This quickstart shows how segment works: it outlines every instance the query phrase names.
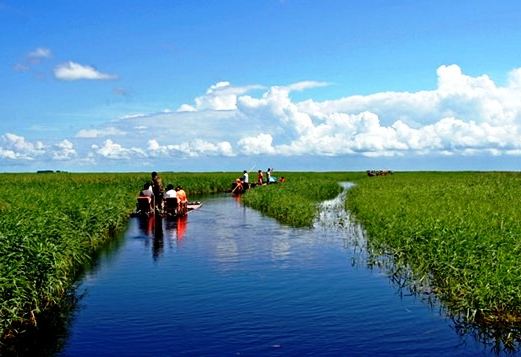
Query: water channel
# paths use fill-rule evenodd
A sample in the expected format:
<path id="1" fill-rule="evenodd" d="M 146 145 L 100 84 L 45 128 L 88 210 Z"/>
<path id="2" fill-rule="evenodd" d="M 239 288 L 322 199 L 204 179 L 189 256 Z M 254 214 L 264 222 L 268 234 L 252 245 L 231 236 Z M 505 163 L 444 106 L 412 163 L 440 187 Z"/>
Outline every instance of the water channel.
<path id="1" fill-rule="evenodd" d="M 364 262 L 363 237 L 360 229 L 350 224 L 334 205 L 325 205 L 320 220 L 313 229 L 296 229 L 285 226 L 245 206 L 228 195 L 204 197 L 204 205 L 181 221 L 150 222 L 132 218 L 119 247 L 101 256 L 96 267 L 86 274 L 78 289 L 81 299 L 72 319 L 60 356 L 172 356 L 183 355 L 206 356 L 254 356 L 437 355 L 486 355 L 491 353 L 488 347 L 467 336 L 460 336 L 437 306 L 431 306 L 417 296 L 404 294 L 395 287 L 383 271 L 368 268 Z"/>

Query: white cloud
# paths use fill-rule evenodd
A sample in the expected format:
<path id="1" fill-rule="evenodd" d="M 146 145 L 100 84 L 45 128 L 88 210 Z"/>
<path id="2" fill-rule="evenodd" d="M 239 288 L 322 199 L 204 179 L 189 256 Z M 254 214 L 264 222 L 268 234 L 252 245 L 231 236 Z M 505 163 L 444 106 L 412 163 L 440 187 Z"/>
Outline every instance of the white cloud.
<path id="1" fill-rule="evenodd" d="M 146 158 L 147 154 L 142 149 L 133 147 L 131 148 L 126 148 L 119 144 L 109 139 L 104 142 L 103 146 L 93 145 L 90 147 L 93 149 L 94 153 L 105 158 L 110 159 L 121 160 L 125 160 L 137 158 Z"/>
<path id="2" fill-rule="evenodd" d="M 194 140 L 189 142 L 185 142 L 178 144 L 160 145 L 156 139 L 152 139 L 148 141 L 148 151 L 154 156 L 174 157 L 178 157 L 179 155 L 187 157 L 212 156 L 225 156 L 230 157 L 235 155 L 231 145 L 229 142 L 225 141 L 214 143 L 199 139 Z"/>
<path id="3" fill-rule="evenodd" d="M 27 56 L 28 58 L 33 59 L 38 59 L 49 58 L 53 55 L 51 55 L 51 50 L 47 48 L 45 48 L 39 47 L 41 48 L 37 48 L 29 53 Z"/>
<path id="4" fill-rule="evenodd" d="M 14 134 L 10 133 L 6 133 L 0 137 L 0 156 L 4 158 L 15 159 L 28 160 L 32 160 L 37 157 L 41 156 L 45 154 L 45 147 L 43 143 L 39 141 L 34 142 L 27 141 L 24 137 Z"/>
<path id="5" fill-rule="evenodd" d="M 238 109 L 247 120 L 277 122 L 281 130 L 261 131 L 254 135 L 244 136 L 238 143 L 244 153 L 276 153 L 286 155 L 322 155 L 331 156 L 340 155 L 389 156 L 437 153 L 445 155 L 449 152 L 464 155 L 509 153 L 521 146 L 520 134 L 521 114 L 521 70 L 517 69 L 511 72 L 508 86 L 499 87 L 486 75 L 475 77 L 465 75 L 458 66 L 451 65 L 438 68 L 438 88 L 432 91 L 406 92 L 386 92 L 363 96 L 352 96 L 330 101 L 319 102 L 310 100 L 294 103 L 289 96 L 290 89 L 305 88 L 309 86 L 299 84 L 283 87 L 273 87 L 258 98 L 244 96 L 238 97 Z M 266 135 L 274 139 L 270 143 Z"/>
<path id="6" fill-rule="evenodd" d="M 331 84 L 327 82 L 313 81 L 303 81 L 295 83 L 294 83 L 287 86 L 278 87 L 289 92 L 297 91 L 301 91 L 309 89 L 318 88 L 328 86 Z"/>
<path id="7" fill-rule="evenodd" d="M 195 105 L 183 104 L 176 110 L 179 112 L 190 112 L 204 110 L 213 110 L 220 111 L 237 109 L 237 100 L 238 96 L 255 89 L 259 89 L 264 87 L 257 85 L 253 85 L 241 87 L 233 87 L 230 82 L 222 81 L 210 86 L 205 95 L 195 98 Z"/>
<path id="8" fill-rule="evenodd" d="M 123 136 L 127 134 L 127 133 L 117 128 L 113 127 L 106 127 L 108 128 L 98 129 L 82 129 L 76 133 L 75 137 L 80 138 L 94 138 L 112 136 Z"/>
<path id="9" fill-rule="evenodd" d="M 150 114 L 138 113 L 134 113 L 130 114 L 127 114 L 120 117 L 118 118 L 122 120 L 129 119 L 143 118 L 149 116 L 150 116 Z"/>
<path id="10" fill-rule="evenodd" d="M 194 112 L 198 110 L 193 106 L 188 104 L 182 104 L 177 110 L 177 112 Z"/>
<path id="11" fill-rule="evenodd" d="M 106 80 L 115 79 L 116 76 L 100 72 L 93 67 L 76 63 L 71 61 L 59 65 L 54 68 L 54 74 L 57 79 L 69 81 L 78 80 Z"/>
<path id="12" fill-rule="evenodd" d="M 55 145 L 55 149 L 53 153 L 52 154 L 52 158 L 55 160 L 69 160 L 74 158 L 78 155 L 77 154 L 76 150 L 74 149 L 74 145 L 69 141 L 65 139 L 61 142 Z"/>
<path id="13" fill-rule="evenodd" d="M 0 147 L 0 158 L 3 159 L 7 159 L 16 160 L 17 158 L 17 156 L 15 152 L 11 150 L 7 150 Z"/>
<path id="14" fill-rule="evenodd" d="M 485 156 L 497 158 L 502 155 L 521 156 L 521 68 L 512 70 L 505 85 L 499 85 L 486 75 L 468 76 L 456 65 L 440 66 L 437 71 L 437 88 L 414 92 L 383 92 L 322 101 L 311 100 L 297 101 L 291 97 L 291 92 L 326 86 L 324 82 L 305 81 L 287 85 L 267 88 L 256 86 L 233 87 L 229 82 L 220 82 L 211 86 L 204 95 L 195 98 L 193 105 L 181 105 L 177 111 L 164 110 L 148 113 L 133 113 L 111 121 L 100 127 L 80 130 L 76 134 L 79 146 L 75 147 L 71 141 L 47 146 L 39 142 L 33 143 L 13 134 L 3 135 L 0 144 L 0 157 L 6 159 L 45 157 L 57 160 L 71 158 L 92 160 L 101 158 L 149 163 L 166 162 L 172 158 L 221 158 L 241 155 L 300 156 L 332 157 L 337 156 L 385 158 L 429 155 L 440 157 L 453 157 Z M 101 145 L 93 140 L 119 135 L 118 142 L 106 139 Z M 86 147 L 91 147 L 90 153 L 80 152 Z"/>
<path id="15" fill-rule="evenodd" d="M 275 154 L 275 150 L 272 145 L 273 137 L 269 134 L 261 133 L 256 136 L 249 137 L 245 137 L 238 141 L 238 145 L 243 153 L 256 155 L 261 154 Z"/>

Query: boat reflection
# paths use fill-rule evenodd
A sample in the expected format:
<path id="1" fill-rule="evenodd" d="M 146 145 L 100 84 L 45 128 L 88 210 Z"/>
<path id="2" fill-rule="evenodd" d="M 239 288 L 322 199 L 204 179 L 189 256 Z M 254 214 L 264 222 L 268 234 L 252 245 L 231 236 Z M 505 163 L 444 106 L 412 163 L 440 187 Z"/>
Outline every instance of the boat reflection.
<path id="1" fill-rule="evenodd" d="M 187 222 L 188 218 L 185 214 L 185 216 L 169 218 L 163 218 L 159 215 L 153 215 L 149 217 L 140 217 L 138 223 L 139 234 L 147 238 L 145 241 L 145 247 L 152 243 L 152 258 L 156 261 L 163 255 L 164 249 L 164 241 L 165 236 L 170 242 L 174 241 L 178 244 L 183 240 L 187 227 Z"/>

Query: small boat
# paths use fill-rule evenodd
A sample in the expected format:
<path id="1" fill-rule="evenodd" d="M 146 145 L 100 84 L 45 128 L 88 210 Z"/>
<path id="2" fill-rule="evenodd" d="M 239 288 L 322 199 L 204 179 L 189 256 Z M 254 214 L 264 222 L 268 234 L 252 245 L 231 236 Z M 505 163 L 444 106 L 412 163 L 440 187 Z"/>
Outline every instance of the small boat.
<path id="1" fill-rule="evenodd" d="M 153 197 L 140 196 L 138 197 L 137 198 L 136 207 L 135 211 L 131 213 L 131 217 L 148 217 L 153 215 L 154 213 L 154 204 Z"/>
<path id="2" fill-rule="evenodd" d="M 198 201 L 193 201 L 195 202 L 188 202 L 187 207 L 188 211 L 190 211 L 198 209 L 202 206 L 202 203 Z"/>
<path id="3" fill-rule="evenodd" d="M 165 198 L 162 210 L 158 208 L 154 209 L 153 200 L 150 200 L 149 197 L 138 197 L 135 211 L 130 215 L 133 217 L 149 217 L 155 214 L 160 216 L 167 217 L 177 217 L 186 215 L 190 211 L 195 210 L 201 207 L 202 203 L 198 201 L 189 202 L 181 207 L 178 207 L 177 200 L 176 198 Z"/>

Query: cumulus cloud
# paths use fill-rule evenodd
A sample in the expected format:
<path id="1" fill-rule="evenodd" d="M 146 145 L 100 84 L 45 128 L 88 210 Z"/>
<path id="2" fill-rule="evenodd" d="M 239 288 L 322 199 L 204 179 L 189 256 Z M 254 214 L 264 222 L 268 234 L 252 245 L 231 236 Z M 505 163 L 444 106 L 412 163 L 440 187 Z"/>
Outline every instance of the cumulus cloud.
<path id="1" fill-rule="evenodd" d="M 28 161 L 41 160 L 45 161 L 52 160 L 57 160 L 61 161 L 73 159 L 77 157 L 77 153 L 72 142 L 66 139 L 63 140 L 55 144 L 46 145 L 40 141 L 32 142 L 21 136 L 10 133 L 6 133 L 0 137 L 0 159 L 4 159 L 24 161 Z"/>
<path id="2" fill-rule="evenodd" d="M 256 155 L 261 154 L 275 154 L 276 152 L 272 145 L 273 137 L 269 134 L 261 133 L 255 136 L 241 138 L 238 142 L 238 145 L 243 153 L 248 154 L 252 154 Z"/>
<path id="3" fill-rule="evenodd" d="M 34 142 L 34 143 L 27 140 L 23 137 L 12 133 L 6 133 L 0 137 L 0 147 L 1 157 L 16 160 L 18 159 L 23 160 L 32 160 L 36 158 L 45 154 L 45 147 L 43 143 L 39 141 Z"/>
<path id="4" fill-rule="evenodd" d="M 487 155 L 494 158 L 504 155 L 521 156 L 521 68 L 511 71 L 505 84 L 499 85 L 486 75 L 472 76 L 465 74 L 458 65 L 445 65 L 437 68 L 437 86 L 433 89 L 414 92 L 381 92 L 363 96 L 357 95 L 322 101 L 313 100 L 297 101 L 292 96 L 293 92 L 326 86 L 325 82 L 305 81 L 287 85 L 264 87 L 258 85 L 235 87 L 228 82 L 219 82 L 209 87 L 205 94 L 194 99 L 194 103 L 180 106 L 177 111 L 164 110 L 150 113 L 133 113 L 114 119 L 99 127 L 80 130 L 76 134 L 77 146 L 71 141 L 65 140 L 56 144 L 45 145 L 40 142 L 32 142 L 14 134 L 6 134 L 0 137 L 0 158 L 7 160 L 43 158 L 58 160 L 104 159 L 133 161 L 146 163 L 165 162 L 172 158 L 221 158 L 247 155 L 332 157 L 337 156 L 368 157 L 405 157 L 425 155 L 443 157 Z M 90 149 L 89 153 L 81 152 L 84 148 Z M 116 135 L 118 142 L 113 141 Z"/>
<path id="5" fill-rule="evenodd" d="M 235 155 L 231 145 L 229 142 L 225 141 L 214 143 L 198 139 L 189 142 L 185 142 L 177 144 L 161 145 L 159 143 L 155 138 L 148 141 L 148 150 L 153 156 L 172 157 L 182 156 L 187 157 L 212 156 L 225 156 L 230 157 Z"/>
<path id="6" fill-rule="evenodd" d="M 111 136 L 122 136 L 126 135 L 126 132 L 114 127 L 106 127 L 108 128 L 98 129 L 82 129 L 76 133 L 75 137 L 80 138 L 95 138 Z"/>
<path id="7" fill-rule="evenodd" d="M 291 90 L 311 87 L 304 82 L 284 87 L 272 87 L 259 98 L 244 95 L 238 98 L 237 106 L 244 118 L 277 122 L 282 130 L 269 132 L 261 131 L 256 135 L 246 136 L 237 142 L 243 153 L 257 153 L 291 155 L 327 155 L 402 156 L 408 154 L 422 154 L 436 153 L 442 155 L 451 154 L 470 155 L 481 154 L 494 155 L 516 153 L 521 146 L 520 134 L 521 114 L 521 71 L 517 69 L 511 72 L 507 86 L 499 87 L 486 75 L 474 77 L 465 75 L 459 66 L 450 65 L 437 68 L 438 87 L 432 91 L 406 92 L 386 92 L 363 96 L 353 96 L 322 102 L 311 100 L 295 103 L 289 96 Z"/>
<path id="8" fill-rule="evenodd" d="M 74 149 L 74 145 L 69 141 L 66 139 L 55 145 L 54 146 L 54 150 L 52 153 L 52 158 L 55 160 L 69 160 L 74 158 L 78 155 L 77 154 L 76 150 Z"/>
<path id="9" fill-rule="evenodd" d="M 117 77 L 113 75 L 100 72 L 96 68 L 89 66 L 83 65 L 70 61 L 59 65 L 55 67 L 54 72 L 55 78 L 62 80 L 70 81 L 79 80 L 105 80 L 116 79 Z"/>
<path id="10" fill-rule="evenodd" d="M 225 81 L 221 81 L 209 87 L 205 94 L 205 95 L 195 98 L 195 105 L 183 104 L 176 111 L 181 112 L 207 110 L 214 110 L 218 111 L 227 110 L 233 110 L 237 109 L 236 105 L 238 96 L 255 89 L 260 89 L 264 87 L 258 85 L 254 85 L 239 87 L 232 86 L 230 82 Z"/>
<path id="11" fill-rule="evenodd" d="M 91 146 L 91 147 L 95 154 L 108 159 L 121 160 L 125 160 L 137 158 L 146 158 L 147 155 L 143 149 L 134 147 L 130 148 L 126 148 L 119 144 L 112 141 L 113 140 L 107 139 L 101 147 L 95 144 Z"/>
<path id="12" fill-rule="evenodd" d="M 198 110 L 193 106 L 188 104 L 182 104 L 177 110 L 177 112 L 194 112 Z"/>

